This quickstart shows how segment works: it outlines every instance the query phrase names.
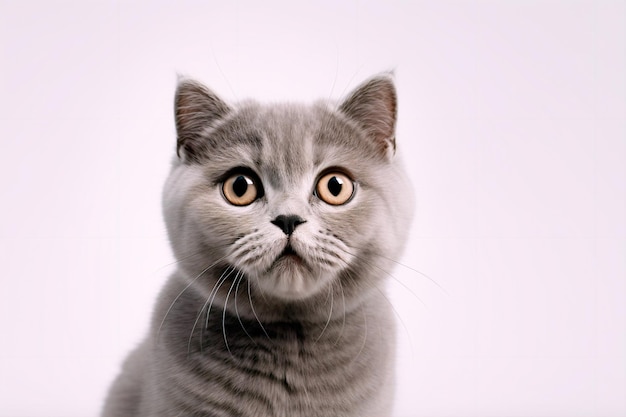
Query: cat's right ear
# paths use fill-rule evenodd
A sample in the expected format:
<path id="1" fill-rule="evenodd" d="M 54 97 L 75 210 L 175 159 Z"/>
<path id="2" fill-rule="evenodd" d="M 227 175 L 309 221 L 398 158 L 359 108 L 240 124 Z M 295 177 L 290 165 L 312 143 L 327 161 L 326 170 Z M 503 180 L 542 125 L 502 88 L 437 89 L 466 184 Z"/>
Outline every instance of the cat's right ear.
<path id="1" fill-rule="evenodd" d="M 175 119 L 177 134 L 177 156 L 186 161 L 197 161 L 206 147 L 206 140 L 202 134 L 206 128 L 214 126 L 216 122 L 224 117 L 231 111 L 230 107 L 215 94 L 203 85 L 193 80 L 180 77 L 175 95 Z"/>
<path id="2" fill-rule="evenodd" d="M 397 101 L 396 92 L 392 77 L 394 73 L 385 73 L 373 78 L 359 86 L 339 107 L 342 112 L 359 124 L 378 149 L 380 154 L 389 159 L 393 157 L 396 149 L 395 132 L 397 109 Z"/>

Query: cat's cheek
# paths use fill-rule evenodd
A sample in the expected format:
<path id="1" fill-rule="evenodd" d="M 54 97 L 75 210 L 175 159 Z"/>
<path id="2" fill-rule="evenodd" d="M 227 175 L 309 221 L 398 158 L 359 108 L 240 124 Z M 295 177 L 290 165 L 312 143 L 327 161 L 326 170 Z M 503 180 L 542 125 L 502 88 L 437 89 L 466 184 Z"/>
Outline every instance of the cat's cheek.
<path id="1" fill-rule="evenodd" d="M 263 239 L 263 232 L 255 232 L 235 241 L 235 244 L 231 245 L 226 260 L 229 263 L 239 269 L 247 275 L 256 276 L 261 276 L 268 272 L 284 248 L 284 244 L 278 239 Z"/>

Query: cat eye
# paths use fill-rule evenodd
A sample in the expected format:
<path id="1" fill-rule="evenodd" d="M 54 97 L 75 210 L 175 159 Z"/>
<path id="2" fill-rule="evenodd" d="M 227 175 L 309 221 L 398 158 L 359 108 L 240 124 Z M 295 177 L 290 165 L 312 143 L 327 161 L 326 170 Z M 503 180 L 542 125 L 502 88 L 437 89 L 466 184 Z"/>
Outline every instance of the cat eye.
<path id="1" fill-rule="evenodd" d="M 250 204 L 258 198 L 262 197 L 263 191 L 259 180 L 252 175 L 237 173 L 227 178 L 223 183 L 222 188 L 222 192 L 225 199 L 230 203 L 237 206 L 245 206 Z"/>
<path id="2" fill-rule="evenodd" d="M 350 201 L 354 194 L 355 187 L 353 182 L 346 174 L 339 172 L 330 172 L 325 174 L 318 180 L 315 191 L 316 196 L 325 202 L 331 205 L 341 205 Z"/>

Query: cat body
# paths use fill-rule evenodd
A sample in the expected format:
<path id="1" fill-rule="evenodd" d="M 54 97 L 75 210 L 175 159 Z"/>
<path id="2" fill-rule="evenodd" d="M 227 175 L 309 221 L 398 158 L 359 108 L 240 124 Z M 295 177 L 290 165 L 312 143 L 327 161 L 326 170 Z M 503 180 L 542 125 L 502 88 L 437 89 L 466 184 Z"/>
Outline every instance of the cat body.
<path id="1" fill-rule="evenodd" d="M 395 151 L 396 94 L 391 78 L 381 75 L 363 84 L 338 106 L 320 102 L 310 105 L 281 104 L 263 105 L 251 101 L 232 106 L 195 81 L 180 80 L 175 99 L 178 151 L 164 190 L 164 215 L 178 266 L 158 298 L 148 337 L 127 359 L 107 398 L 102 417 L 242 416 L 327 417 L 375 417 L 391 415 L 393 397 L 395 336 L 392 308 L 385 295 L 384 284 L 405 242 L 412 213 L 411 190 Z"/>

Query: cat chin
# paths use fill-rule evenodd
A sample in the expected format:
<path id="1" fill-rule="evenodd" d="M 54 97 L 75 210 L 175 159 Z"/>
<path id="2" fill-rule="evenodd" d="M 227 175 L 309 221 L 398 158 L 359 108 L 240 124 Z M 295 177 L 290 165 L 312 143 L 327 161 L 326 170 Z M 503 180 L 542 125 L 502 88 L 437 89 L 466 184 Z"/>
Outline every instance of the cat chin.
<path id="1" fill-rule="evenodd" d="M 330 274 L 315 270 L 297 257 L 287 256 L 276 261 L 274 265 L 265 273 L 259 276 L 255 281 L 262 293 L 285 301 L 294 301 L 303 300 L 316 294 L 329 283 L 332 279 Z"/>

